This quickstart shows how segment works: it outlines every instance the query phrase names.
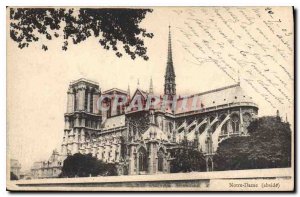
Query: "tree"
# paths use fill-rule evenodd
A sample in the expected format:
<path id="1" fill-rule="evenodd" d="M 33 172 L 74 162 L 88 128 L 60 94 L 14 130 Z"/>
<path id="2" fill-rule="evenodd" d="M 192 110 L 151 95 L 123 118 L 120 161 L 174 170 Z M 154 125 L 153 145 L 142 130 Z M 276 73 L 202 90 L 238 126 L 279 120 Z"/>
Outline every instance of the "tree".
<path id="1" fill-rule="evenodd" d="M 248 128 L 249 136 L 232 137 L 220 143 L 214 159 L 215 170 L 229 170 L 252 169 L 272 168 L 289 167 L 291 166 L 291 130 L 289 124 L 281 121 L 280 117 L 273 117 L 269 116 L 267 117 L 262 117 L 250 123 Z"/>
<path id="2" fill-rule="evenodd" d="M 117 175 L 117 170 L 115 165 L 102 162 L 101 160 L 98 160 L 90 154 L 85 155 L 78 153 L 75 154 L 67 157 L 64 161 L 61 174 L 60 173 L 60 177 L 79 177 L 98 176 L 98 175 L 105 176 L 112 176 Z"/>
<path id="3" fill-rule="evenodd" d="M 145 17 L 148 12 L 152 12 L 152 9 L 123 9 L 119 8 L 111 9 L 104 8 L 100 9 L 92 8 L 81 8 L 77 9 L 69 8 L 10 8 L 10 36 L 14 41 L 18 43 L 18 47 L 21 49 L 29 46 L 30 43 L 39 41 L 43 36 L 48 40 L 62 36 L 64 40 L 62 48 L 63 50 L 67 50 L 70 40 L 75 44 L 81 43 L 83 41 L 92 36 L 99 38 L 99 44 L 106 50 L 113 50 L 118 57 L 122 56 L 125 51 L 133 60 L 138 56 L 142 57 L 144 60 L 148 60 L 148 56 L 146 55 L 147 47 L 145 47 L 143 38 L 152 38 L 154 34 L 148 32 L 139 26 L 141 22 Z M 42 43 L 42 49 L 46 51 L 49 47 Z M 120 47 L 124 48 L 121 51 Z"/>
<path id="4" fill-rule="evenodd" d="M 173 158 L 171 162 L 171 170 L 170 168 L 171 173 L 185 172 L 200 171 L 206 171 L 206 163 L 203 154 L 199 151 L 193 147 L 186 146 L 184 142 L 179 148 L 175 149 L 173 153 L 172 152 Z"/>
<path id="5" fill-rule="evenodd" d="M 18 177 L 12 172 L 10 172 L 10 180 L 18 180 Z"/>

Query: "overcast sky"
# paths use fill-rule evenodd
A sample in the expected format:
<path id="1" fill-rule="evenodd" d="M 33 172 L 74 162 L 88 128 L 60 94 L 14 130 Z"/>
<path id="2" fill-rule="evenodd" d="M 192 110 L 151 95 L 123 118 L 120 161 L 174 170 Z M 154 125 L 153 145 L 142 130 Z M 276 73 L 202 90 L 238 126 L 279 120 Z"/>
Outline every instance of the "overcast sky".
<path id="1" fill-rule="evenodd" d="M 259 82 L 268 83 L 264 77 L 258 75 L 247 62 L 252 62 L 269 78 L 276 83 L 293 102 L 293 81 L 284 72 L 268 55 L 274 56 L 280 65 L 284 66 L 289 74 L 293 74 L 293 55 L 284 44 L 266 28 L 264 21 L 276 20 L 281 19 L 280 25 L 270 22 L 277 34 L 284 35 L 284 39 L 293 46 L 293 38 L 289 34 L 292 30 L 292 14 L 290 9 L 284 9 L 274 8 L 272 17 L 263 7 L 257 10 L 248 8 L 248 10 L 230 9 L 232 15 L 224 8 L 189 10 L 155 8 L 153 13 L 148 13 L 141 25 L 154 34 L 153 39 L 146 39 L 145 43 L 148 49 L 149 60 L 145 61 L 140 58 L 133 60 L 125 55 L 120 59 L 111 51 L 102 50 L 96 38 L 90 38 L 86 41 L 77 45 L 71 45 L 67 51 L 61 51 L 62 40 L 58 39 L 47 43 L 49 51 L 42 51 L 40 42 L 21 50 L 17 46 L 11 39 L 7 37 L 8 49 L 7 61 L 8 77 L 8 116 L 9 146 L 11 157 L 17 159 L 21 162 L 23 170 L 29 169 L 34 161 L 48 159 L 53 149 L 59 149 L 62 141 L 67 98 L 67 89 L 70 81 L 83 77 L 99 82 L 101 89 L 105 90 L 115 87 L 126 90 L 129 84 L 132 94 L 136 88 L 138 78 L 141 88 L 148 91 L 150 78 L 153 77 L 154 92 L 162 95 L 167 55 L 168 24 L 172 25 L 172 36 L 173 58 L 176 75 L 177 93 L 181 95 L 194 94 L 236 83 L 212 61 L 209 61 L 209 57 L 215 58 L 215 54 L 209 50 L 209 45 L 232 67 L 230 68 L 218 61 L 236 81 L 239 71 L 242 85 L 248 94 L 252 96 L 259 106 L 259 116 L 268 115 L 275 115 L 277 107 L 283 116 L 287 113 L 291 122 L 293 117 L 293 105 L 269 84 L 269 88 L 274 95 L 283 98 L 280 103 L 268 92 L 259 87 Z M 260 91 L 268 97 L 276 108 L 273 107 L 244 80 L 255 80 Z M 258 42 L 269 48 L 264 51 L 249 36 L 248 31 Z M 257 53 L 267 65 L 261 65 L 258 59 L 253 58 L 252 53 Z M 287 57 L 283 60 L 273 45 L 281 49 Z M 230 58 L 230 54 L 239 60 L 239 65 Z M 227 39 L 232 39 L 236 48 L 229 43 Z M 265 33 L 267 38 L 259 34 L 259 30 Z M 227 36 L 220 34 L 220 28 Z M 244 15 L 244 11 L 249 15 L 249 19 Z M 235 21 L 233 16 L 237 16 L 239 20 Z M 204 51 L 199 50 L 196 46 L 200 46 Z M 279 77 L 286 85 L 277 80 Z M 227 20 L 227 26 L 221 19 Z M 245 26 L 247 31 L 241 28 Z"/>

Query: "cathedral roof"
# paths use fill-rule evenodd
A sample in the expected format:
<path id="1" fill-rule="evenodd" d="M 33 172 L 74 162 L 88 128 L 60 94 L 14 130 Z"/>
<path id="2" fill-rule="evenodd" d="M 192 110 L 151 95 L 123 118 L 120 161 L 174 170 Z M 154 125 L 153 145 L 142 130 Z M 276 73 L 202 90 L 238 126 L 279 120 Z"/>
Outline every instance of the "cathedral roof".
<path id="1" fill-rule="evenodd" d="M 182 108 L 183 102 L 184 102 L 184 98 L 178 99 L 176 107 L 176 114 L 189 112 L 192 111 L 197 110 L 219 106 L 225 106 L 230 104 L 241 103 L 241 102 L 246 103 L 253 103 L 254 105 L 252 97 L 248 96 L 241 87 L 239 83 L 234 85 L 228 86 L 208 91 L 193 95 L 190 96 L 186 98 L 187 100 L 186 108 Z M 197 98 L 195 103 L 194 97 L 198 97 Z M 193 105 L 197 107 L 193 108 Z"/>
<path id="2" fill-rule="evenodd" d="M 114 92 L 119 93 L 126 94 L 127 96 L 128 92 L 127 91 L 116 88 L 114 88 L 107 90 L 103 91 L 103 94 L 107 94 L 114 93 Z"/>
<path id="3" fill-rule="evenodd" d="M 116 116 L 108 118 L 104 121 L 103 125 L 103 129 L 111 129 L 125 126 L 125 115 L 118 115 L 120 116 Z"/>
<path id="4" fill-rule="evenodd" d="M 72 81 L 70 83 L 71 86 L 74 85 L 81 83 L 84 83 L 96 86 L 99 86 L 99 83 L 95 81 L 88 79 L 84 78 L 80 78 L 80 79 Z"/>

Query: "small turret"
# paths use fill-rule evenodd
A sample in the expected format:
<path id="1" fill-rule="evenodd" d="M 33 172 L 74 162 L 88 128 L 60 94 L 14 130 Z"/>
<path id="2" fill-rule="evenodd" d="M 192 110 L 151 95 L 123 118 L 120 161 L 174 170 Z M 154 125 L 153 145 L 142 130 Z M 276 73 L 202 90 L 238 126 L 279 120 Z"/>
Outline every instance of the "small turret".
<path id="1" fill-rule="evenodd" d="M 153 85 L 152 76 L 150 80 L 149 94 L 153 94 L 152 95 L 154 94 L 153 88 Z"/>
<path id="2" fill-rule="evenodd" d="M 276 112 L 276 117 L 278 121 L 282 121 L 281 120 L 280 114 L 278 109 Z"/>

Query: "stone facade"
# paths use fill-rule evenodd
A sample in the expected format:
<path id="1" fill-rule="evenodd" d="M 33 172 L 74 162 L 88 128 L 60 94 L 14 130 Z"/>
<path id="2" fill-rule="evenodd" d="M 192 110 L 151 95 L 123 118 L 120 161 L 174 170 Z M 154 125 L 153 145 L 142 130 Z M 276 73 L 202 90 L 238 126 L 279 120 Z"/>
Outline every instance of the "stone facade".
<path id="1" fill-rule="evenodd" d="M 34 163 L 31 169 L 31 178 L 35 179 L 42 178 L 57 178 L 59 175 L 61 171 L 61 169 L 63 165 L 63 159 L 57 150 L 54 150 L 52 154 L 48 160 L 46 161 L 42 161 L 34 162 Z"/>
<path id="2" fill-rule="evenodd" d="M 141 98 L 141 105 L 145 106 L 153 92 L 152 79 L 150 83 L 149 93 L 138 88 L 131 97 L 130 92 L 115 88 L 102 92 L 98 83 L 85 79 L 81 79 L 71 82 L 67 93 L 68 97 L 67 108 L 65 115 L 65 126 L 61 152 L 62 160 L 69 154 L 81 153 L 86 154 L 90 153 L 99 159 L 109 163 L 116 163 L 120 174 L 153 174 L 170 172 L 170 162 L 173 156 L 171 152 L 184 140 L 205 154 L 208 170 L 213 170 L 213 155 L 217 148 L 220 141 L 232 136 L 247 135 L 247 126 L 257 116 L 258 108 L 251 98 L 243 90 L 240 83 L 193 95 L 183 98 L 176 98 L 176 91 L 175 74 L 172 57 L 171 38 L 169 38 L 169 44 L 167 66 L 165 75 L 164 94 L 169 100 L 175 99 L 176 107 L 171 109 L 169 105 L 163 106 L 162 101 L 158 105 L 140 109 L 135 107 L 127 109 L 135 103 L 137 97 Z M 126 96 L 127 101 L 113 110 L 113 104 L 118 95 Z M 192 109 L 191 105 L 198 105 L 198 108 Z M 182 107 L 184 102 L 188 103 L 186 108 Z M 100 110 L 100 105 L 108 110 Z M 195 97 L 199 99 L 194 102 Z"/>

